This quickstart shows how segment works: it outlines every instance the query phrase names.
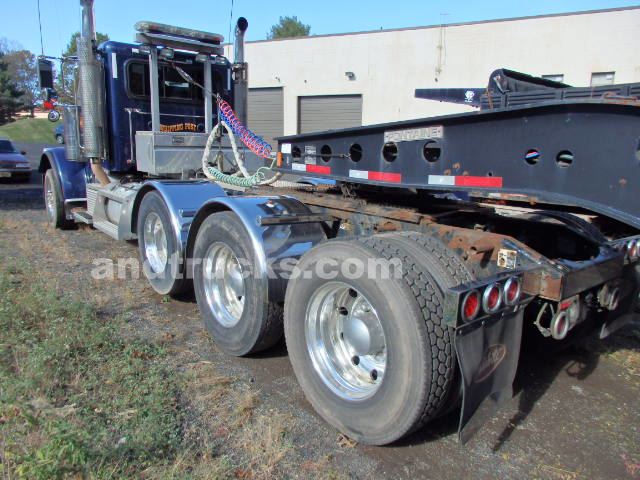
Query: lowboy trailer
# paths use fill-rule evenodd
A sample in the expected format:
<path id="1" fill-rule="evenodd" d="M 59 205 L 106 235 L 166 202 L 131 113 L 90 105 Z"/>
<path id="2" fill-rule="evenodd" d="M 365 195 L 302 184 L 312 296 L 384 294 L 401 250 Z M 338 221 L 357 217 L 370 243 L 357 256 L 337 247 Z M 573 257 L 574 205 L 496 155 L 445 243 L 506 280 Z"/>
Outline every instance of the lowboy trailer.
<path id="1" fill-rule="evenodd" d="M 83 0 L 83 31 L 78 41 L 80 102 L 64 108 L 66 146 L 44 150 L 40 164 L 47 210 L 52 225 L 62 228 L 85 222 L 117 240 L 137 239 L 145 273 L 156 292 L 173 295 L 193 287 L 206 326 L 219 348 L 232 355 L 247 355 L 271 347 L 285 335 L 290 360 L 303 391 L 317 412 L 338 430 L 361 442 L 380 445 L 393 442 L 453 408 L 460 409 L 460 439 L 467 440 L 494 409 L 510 397 L 525 328 L 562 343 L 595 330 L 603 338 L 638 315 L 640 296 L 640 211 L 635 195 L 640 186 L 640 123 L 639 84 L 612 86 L 604 92 L 579 89 L 506 70 L 493 72 L 487 89 L 416 91 L 417 96 L 472 104 L 482 108 L 476 112 L 278 138 L 277 152 L 246 128 L 247 70 L 242 39 L 248 24 L 242 17 L 236 27 L 235 61 L 231 63 L 223 55 L 221 35 L 140 21 L 134 45 L 110 41 L 96 46 L 91 0 Z"/>

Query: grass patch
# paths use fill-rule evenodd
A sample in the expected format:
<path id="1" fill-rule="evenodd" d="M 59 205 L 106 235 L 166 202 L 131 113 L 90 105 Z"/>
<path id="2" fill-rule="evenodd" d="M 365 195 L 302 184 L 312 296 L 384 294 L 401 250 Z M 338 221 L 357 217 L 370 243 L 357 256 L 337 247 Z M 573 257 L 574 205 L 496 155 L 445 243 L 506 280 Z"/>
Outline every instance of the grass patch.
<path id="1" fill-rule="evenodd" d="M 13 141 L 24 142 L 36 142 L 51 143 L 55 141 L 53 133 L 58 123 L 53 123 L 45 118 L 22 118 L 13 122 L 0 126 L 0 137 L 9 139 Z"/>
<path id="2" fill-rule="evenodd" d="M 181 419 L 177 404 L 177 384 L 161 347 L 138 340 L 123 341 L 118 331 L 120 323 L 117 319 L 100 317 L 91 305 L 67 295 L 60 295 L 25 266 L 0 268 L 0 462 L 5 478 L 53 479 L 58 478 L 117 478 L 137 476 L 147 468 L 171 464 L 178 454 L 181 444 Z"/>

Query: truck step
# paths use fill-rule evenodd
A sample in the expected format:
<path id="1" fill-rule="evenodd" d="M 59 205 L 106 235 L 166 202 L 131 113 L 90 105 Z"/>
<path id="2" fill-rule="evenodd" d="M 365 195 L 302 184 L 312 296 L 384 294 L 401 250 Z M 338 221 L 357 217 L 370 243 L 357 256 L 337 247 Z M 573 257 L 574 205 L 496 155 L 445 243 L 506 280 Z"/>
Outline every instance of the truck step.
<path id="1" fill-rule="evenodd" d="M 85 211 L 77 211 L 73 213 L 74 220 L 77 222 L 82 223 L 84 223 L 90 225 L 94 224 L 93 223 L 93 219 L 92 215 Z"/>
<path id="2" fill-rule="evenodd" d="M 119 239 L 118 232 L 118 226 L 112 223 L 105 220 L 98 220 L 100 221 L 95 221 L 93 225 L 96 229 L 101 231 L 106 234 L 115 239 Z"/>

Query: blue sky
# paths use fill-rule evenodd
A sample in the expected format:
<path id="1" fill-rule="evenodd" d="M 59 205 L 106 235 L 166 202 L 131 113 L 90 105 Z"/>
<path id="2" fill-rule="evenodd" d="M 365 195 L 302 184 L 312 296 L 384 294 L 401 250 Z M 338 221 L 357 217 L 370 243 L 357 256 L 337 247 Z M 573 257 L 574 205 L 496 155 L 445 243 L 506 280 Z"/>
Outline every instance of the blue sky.
<path id="1" fill-rule="evenodd" d="M 325 34 L 418 26 L 494 19 L 619 7 L 632 6 L 633 2 L 606 0 L 544 0 L 528 1 L 500 0 L 488 2 L 467 0 L 452 0 L 437 2 L 414 0 L 364 0 L 282 1 L 234 0 L 233 17 L 244 16 L 249 20 L 248 40 L 263 40 L 271 27 L 282 15 L 294 15 L 311 27 L 311 34 Z M 95 0 L 97 30 L 109 34 L 111 39 L 129 42 L 133 37 L 133 24 L 139 20 L 149 20 L 220 33 L 227 39 L 229 33 L 231 0 Z M 57 56 L 61 53 L 73 32 L 80 29 L 79 0 L 40 0 L 45 54 Z M 38 31 L 37 0 L 1 0 L 0 36 L 16 41 L 35 53 L 40 53 L 40 39 Z"/>

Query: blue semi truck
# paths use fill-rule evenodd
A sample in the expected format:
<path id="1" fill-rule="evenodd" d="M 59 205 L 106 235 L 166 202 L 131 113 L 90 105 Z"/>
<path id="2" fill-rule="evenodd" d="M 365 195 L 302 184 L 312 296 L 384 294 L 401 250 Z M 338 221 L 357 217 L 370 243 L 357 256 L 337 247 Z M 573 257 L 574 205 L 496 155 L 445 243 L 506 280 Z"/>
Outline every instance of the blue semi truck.
<path id="1" fill-rule="evenodd" d="M 245 18 L 236 23 L 235 61 L 225 58 L 221 35 L 150 22 L 136 23 L 136 43 L 95 42 L 92 0 L 81 0 L 83 27 L 77 47 L 78 105 L 64 106 L 65 147 L 44 149 L 40 163 L 49 222 L 59 229 L 85 223 L 117 240 L 136 240 L 148 280 L 156 291 L 170 296 L 193 288 L 204 321 L 218 348 L 237 357 L 270 348 L 285 335 L 290 359 L 303 390 L 318 413 L 338 430 L 363 443 L 391 443 L 451 409 L 460 409 L 460 437 L 466 441 L 492 410 L 511 396 L 522 339 L 532 333 L 549 343 L 564 342 L 595 331 L 603 337 L 638 316 L 640 285 L 640 224 L 636 199 L 640 105 L 628 84 L 608 95 L 571 97 L 572 87 L 505 71 L 492 75 L 489 88 L 476 92 L 487 108 L 477 112 L 279 138 L 275 149 L 247 129 L 247 66 L 244 60 Z M 583 189 L 588 176 L 598 176 L 601 187 Z"/>

